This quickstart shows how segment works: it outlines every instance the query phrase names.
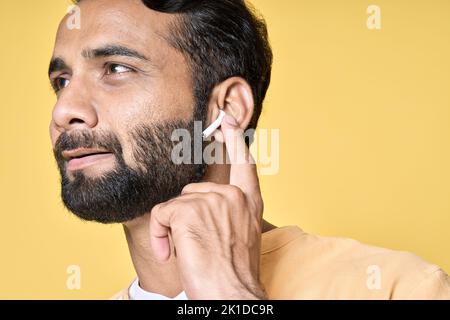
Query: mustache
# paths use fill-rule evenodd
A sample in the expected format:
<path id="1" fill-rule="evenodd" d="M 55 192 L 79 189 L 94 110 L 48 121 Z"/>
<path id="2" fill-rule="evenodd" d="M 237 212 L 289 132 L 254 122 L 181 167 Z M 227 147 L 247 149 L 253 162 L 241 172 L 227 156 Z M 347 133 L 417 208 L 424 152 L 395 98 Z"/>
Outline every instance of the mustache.
<path id="1" fill-rule="evenodd" d="M 64 161 L 62 152 L 81 148 L 93 148 L 104 149 L 116 155 L 122 155 L 122 148 L 120 142 L 115 134 L 111 132 L 101 131 L 102 132 L 84 130 L 82 131 L 78 131 L 70 134 L 63 132 L 58 138 L 53 149 L 54 156 L 58 162 Z"/>

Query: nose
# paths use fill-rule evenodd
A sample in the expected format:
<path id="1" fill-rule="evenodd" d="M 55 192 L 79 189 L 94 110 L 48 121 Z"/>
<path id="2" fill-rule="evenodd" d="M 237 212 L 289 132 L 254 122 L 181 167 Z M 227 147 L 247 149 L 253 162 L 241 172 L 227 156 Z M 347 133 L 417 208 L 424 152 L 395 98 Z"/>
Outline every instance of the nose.
<path id="1" fill-rule="evenodd" d="M 81 79 L 72 78 L 69 85 L 62 90 L 52 113 L 53 123 L 59 131 L 70 131 L 76 129 L 92 129 L 98 124 L 98 117 L 97 112 L 93 104 L 93 98 L 90 86 Z"/>

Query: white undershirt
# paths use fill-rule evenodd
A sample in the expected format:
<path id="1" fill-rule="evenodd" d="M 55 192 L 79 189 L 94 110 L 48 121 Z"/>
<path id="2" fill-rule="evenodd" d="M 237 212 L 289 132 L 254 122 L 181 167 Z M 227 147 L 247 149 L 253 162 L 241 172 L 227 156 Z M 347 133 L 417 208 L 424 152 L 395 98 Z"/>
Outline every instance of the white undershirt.
<path id="1" fill-rule="evenodd" d="M 130 300 L 188 300 L 188 299 L 184 291 L 182 292 L 177 296 L 173 298 L 166 297 L 166 296 L 146 291 L 139 286 L 139 280 L 140 279 L 136 278 L 129 288 L 129 296 Z"/>

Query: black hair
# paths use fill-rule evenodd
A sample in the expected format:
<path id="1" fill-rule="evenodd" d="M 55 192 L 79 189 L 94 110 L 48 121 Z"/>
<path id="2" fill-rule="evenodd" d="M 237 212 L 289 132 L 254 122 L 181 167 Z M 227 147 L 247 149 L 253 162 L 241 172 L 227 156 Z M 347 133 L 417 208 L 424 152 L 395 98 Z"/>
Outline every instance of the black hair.
<path id="1" fill-rule="evenodd" d="M 247 81 L 252 89 L 255 106 L 253 116 L 247 129 L 255 129 L 262 110 L 263 101 L 270 83 L 273 55 L 268 39 L 267 27 L 263 18 L 258 16 L 252 7 L 243 0 L 141 0 L 148 8 L 160 12 L 172 14 L 177 14 L 178 18 L 170 31 L 169 41 L 171 45 L 182 52 L 188 59 L 192 73 L 194 85 L 194 94 L 198 107 L 194 116 L 196 120 L 206 121 L 208 99 L 214 86 L 230 77 L 237 76 L 241 77 Z M 77 4 L 83 0 L 76 0 Z"/>

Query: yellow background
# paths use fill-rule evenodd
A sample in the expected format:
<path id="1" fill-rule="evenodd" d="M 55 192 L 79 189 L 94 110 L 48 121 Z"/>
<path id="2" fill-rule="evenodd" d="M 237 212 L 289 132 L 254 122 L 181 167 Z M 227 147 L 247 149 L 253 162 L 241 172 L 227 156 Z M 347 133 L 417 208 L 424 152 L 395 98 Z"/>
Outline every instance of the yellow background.
<path id="1" fill-rule="evenodd" d="M 417 1 L 253 0 L 254 4 L 267 19 L 275 58 L 272 83 L 260 124 L 262 128 L 279 128 L 281 136 L 279 175 L 261 178 L 266 207 L 265 218 L 277 225 L 296 224 L 309 233 L 356 238 L 370 244 L 414 252 L 450 272 L 450 125 L 450 0 Z M 64 209 L 59 198 L 59 176 L 52 156 L 48 130 L 54 99 L 46 74 L 57 24 L 69 5 L 69 0 L 32 0 L 12 1 L 0 0 L 1 69 L 0 74 L 1 105 L 0 122 L 1 157 L 0 162 L 0 241 L 1 245 L 0 298 L 106 298 L 127 285 L 134 275 L 121 226 L 106 226 L 81 222 Z M 382 12 L 382 30 L 372 32 L 366 28 L 367 8 L 371 4 L 380 5 Z M 78 264 L 81 268 L 81 290 L 68 290 L 66 267 Z"/>

